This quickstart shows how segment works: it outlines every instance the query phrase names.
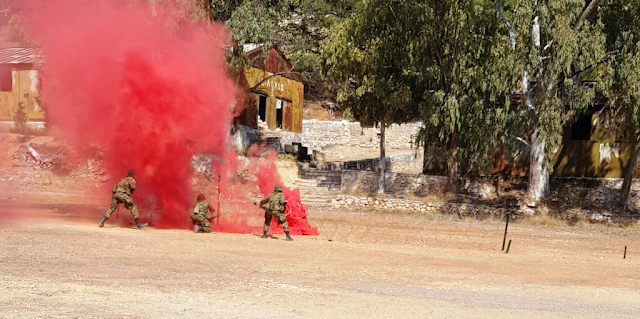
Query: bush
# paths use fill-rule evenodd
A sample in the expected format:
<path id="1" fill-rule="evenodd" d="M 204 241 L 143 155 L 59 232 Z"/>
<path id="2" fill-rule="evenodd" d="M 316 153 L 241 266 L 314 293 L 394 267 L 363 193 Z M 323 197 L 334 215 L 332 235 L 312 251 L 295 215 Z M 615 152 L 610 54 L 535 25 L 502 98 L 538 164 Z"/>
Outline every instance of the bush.
<path id="1" fill-rule="evenodd" d="M 16 111 L 14 116 L 15 126 L 14 130 L 16 133 L 25 134 L 29 131 L 29 128 L 27 124 L 28 120 L 27 114 L 26 113 L 26 109 L 25 105 L 23 101 L 19 101 Z"/>
<path id="2" fill-rule="evenodd" d="M 278 154 L 277 158 L 281 160 L 296 160 L 296 157 L 294 155 L 290 154 Z"/>

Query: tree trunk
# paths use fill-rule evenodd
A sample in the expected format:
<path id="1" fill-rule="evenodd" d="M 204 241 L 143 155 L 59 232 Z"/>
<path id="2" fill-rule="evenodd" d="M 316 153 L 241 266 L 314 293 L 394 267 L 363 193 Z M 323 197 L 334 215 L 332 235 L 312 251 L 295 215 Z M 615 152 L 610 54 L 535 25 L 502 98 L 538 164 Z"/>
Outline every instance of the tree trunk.
<path id="1" fill-rule="evenodd" d="M 502 190 L 503 180 L 504 178 L 502 173 L 499 174 L 496 183 L 496 194 L 498 198 L 502 197 Z"/>
<path id="2" fill-rule="evenodd" d="M 523 77 L 523 90 L 525 103 L 528 108 L 534 124 L 534 129 L 529 146 L 529 175 L 528 196 L 532 203 L 536 207 L 540 200 L 549 194 L 549 177 L 548 168 L 549 162 L 546 153 L 546 141 L 540 137 L 538 121 L 538 114 L 535 107 L 534 101 L 531 96 L 530 85 L 530 75 L 525 69 Z"/>
<path id="3" fill-rule="evenodd" d="M 458 135 L 457 128 L 457 122 L 454 125 L 454 131 L 452 134 L 452 138 L 450 148 L 453 157 L 452 164 L 449 168 L 449 178 L 450 190 L 452 194 L 459 194 L 459 171 L 457 155 L 457 139 Z"/>
<path id="4" fill-rule="evenodd" d="M 380 121 L 380 151 L 379 172 L 380 170 L 379 177 L 379 185 L 378 194 L 385 194 L 386 170 L 386 165 L 385 142 L 385 123 Z"/>
<path id="5" fill-rule="evenodd" d="M 633 142 L 632 147 L 631 155 L 625 172 L 620 198 L 620 206 L 622 207 L 622 211 L 625 212 L 629 209 L 629 200 L 631 188 L 634 176 L 637 168 L 638 156 L 638 132 L 636 132 Z"/>
<path id="6" fill-rule="evenodd" d="M 533 205 L 537 205 L 541 199 L 545 198 L 549 193 L 549 172 L 548 167 L 549 163 L 545 148 L 546 141 L 539 136 L 539 129 L 536 127 L 532 136 L 529 148 L 530 159 L 529 172 L 529 186 L 528 191 L 529 199 L 533 201 Z"/>

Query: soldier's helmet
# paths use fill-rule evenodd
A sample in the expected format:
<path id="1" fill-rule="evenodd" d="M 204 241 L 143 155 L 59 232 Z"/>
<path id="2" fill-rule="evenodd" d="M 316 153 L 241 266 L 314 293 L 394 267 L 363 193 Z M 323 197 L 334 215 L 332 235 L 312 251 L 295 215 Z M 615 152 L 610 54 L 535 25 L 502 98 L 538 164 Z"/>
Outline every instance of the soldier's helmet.
<path id="1" fill-rule="evenodd" d="M 134 177 L 136 176 L 136 172 L 133 170 L 129 170 L 127 174 L 128 177 Z"/>
<path id="2" fill-rule="evenodd" d="M 282 192 L 283 190 L 282 186 L 280 185 L 275 185 L 274 190 L 274 192 Z"/>
<path id="3" fill-rule="evenodd" d="M 201 201 L 206 200 L 206 198 L 204 194 L 199 194 L 197 197 L 197 201 Z"/>

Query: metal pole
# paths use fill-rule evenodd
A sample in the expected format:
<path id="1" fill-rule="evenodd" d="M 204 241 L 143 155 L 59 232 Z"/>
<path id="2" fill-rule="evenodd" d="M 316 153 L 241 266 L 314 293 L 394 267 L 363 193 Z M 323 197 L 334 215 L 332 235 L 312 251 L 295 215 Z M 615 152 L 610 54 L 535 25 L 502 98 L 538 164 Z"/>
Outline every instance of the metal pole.
<path id="1" fill-rule="evenodd" d="M 511 241 L 510 239 L 507 247 L 506 252 L 508 254 L 512 239 Z"/>
<path id="2" fill-rule="evenodd" d="M 218 199 L 217 208 L 218 208 L 217 213 L 217 217 L 216 224 L 220 225 L 219 224 L 219 220 L 221 212 L 220 211 L 220 201 L 221 197 L 220 192 L 219 185 L 221 181 L 221 174 L 218 174 L 218 181 L 216 181 L 216 186 L 218 195 Z"/>
<path id="3" fill-rule="evenodd" d="M 625 246 L 623 259 L 626 259 L 627 246 Z"/>
<path id="4" fill-rule="evenodd" d="M 506 238 L 507 234 L 509 220 L 510 214 L 508 213 L 507 215 L 505 228 L 503 240 L 502 247 L 502 249 L 500 250 L 504 251 L 505 247 Z"/>

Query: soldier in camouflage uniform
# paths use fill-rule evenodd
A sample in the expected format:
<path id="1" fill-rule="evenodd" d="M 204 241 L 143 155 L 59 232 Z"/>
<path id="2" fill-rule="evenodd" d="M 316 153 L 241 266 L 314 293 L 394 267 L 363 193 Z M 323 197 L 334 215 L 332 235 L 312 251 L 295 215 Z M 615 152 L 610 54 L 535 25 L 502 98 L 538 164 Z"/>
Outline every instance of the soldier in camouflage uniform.
<path id="1" fill-rule="evenodd" d="M 205 194 L 199 194 L 197 197 L 197 201 L 192 210 L 191 215 L 194 225 L 194 232 L 197 233 L 201 231 L 206 233 L 210 233 L 212 232 L 210 220 L 211 218 L 211 213 L 215 213 L 215 210 L 206 199 Z"/>
<path id="2" fill-rule="evenodd" d="M 137 186 L 135 180 L 136 172 L 130 169 L 126 177 L 122 178 L 112 189 L 113 194 L 110 209 L 105 213 L 103 218 L 98 225 L 103 228 L 105 222 L 115 210 L 120 203 L 124 203 L 133 216 L 135 220 L 137 228 L 140 229 L 148 226 L 148 223 L 142 224 L 138 221 L 139 216 L 137 208 L 131 197 Z"/>
<path id="3" fill-rule="evenodd" d="M 286 202 L 285 196 L 282 194 L 283 188 L 279 185 L 274 186 L 274 192 L 270 194 L 265 198 L 260 201 L 260 206 L 265 209 L 265 222 L 263 228 L 263 238 L 268 238 L 267 233 L 273 216 L 275 216 L 280 224 L 282 225 L 284 230 L 286 234 L 286 240 L 290 241 L 294 240 L 289 236 L 289 227 L 284 213 Z"/>

